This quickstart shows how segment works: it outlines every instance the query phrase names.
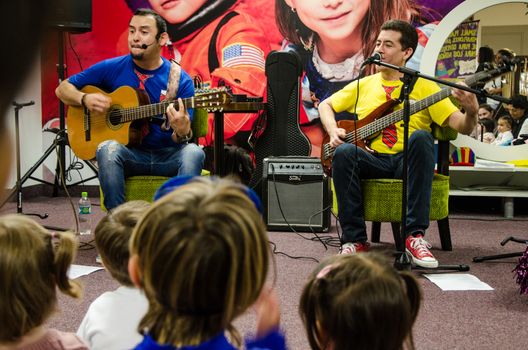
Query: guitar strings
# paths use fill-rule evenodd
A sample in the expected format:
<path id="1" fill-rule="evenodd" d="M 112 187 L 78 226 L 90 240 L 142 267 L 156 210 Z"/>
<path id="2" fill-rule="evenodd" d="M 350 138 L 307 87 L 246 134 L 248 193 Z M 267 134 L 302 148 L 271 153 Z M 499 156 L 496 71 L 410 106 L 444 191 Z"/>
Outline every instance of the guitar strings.
<path id="1" fill-rule="evenodd" d="M 166 109 L 170 103 L 175 101 L 164 101 L 156 104 L 145 105 L 123 108 L 117 108 L 111 109 L 108 113 L 92 115 L 83 114 L 84 123 L 88 119 L 90 126 L 96 126 L 105 125 L 109 123 L 116 125 L 161 114 L 164 114 Z M 192 106 L 192 102 L 194 102 L 194 108 L 207 107 L 214 110 L 219 106 L 225 104 L 225 95 L 224 97 L 224 101 L 222 101 L 222 95 L 217 92 L 210 93 L 204 93 L 182 100 L 186 109 Z M 213 101 L 216 97 L 217 101 Z M 221 99 L 217 100 L 219 96 Z"/>

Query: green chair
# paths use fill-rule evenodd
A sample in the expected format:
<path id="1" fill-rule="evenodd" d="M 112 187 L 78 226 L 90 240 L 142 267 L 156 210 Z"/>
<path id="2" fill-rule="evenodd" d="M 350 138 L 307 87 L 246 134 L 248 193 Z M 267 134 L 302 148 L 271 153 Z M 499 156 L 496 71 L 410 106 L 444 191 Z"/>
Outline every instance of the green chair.
<path id="1" fill-rule="evenodd" d="M 144 200 L 149 202 L 153 202 L 153 197 L 158 188 L 166 181 L 170 178 L 169 177 L 159 176 L 146 175 L 142 176 L 132 176 L 125 179 L 125 201 L 138 200 Z M 193 140 L 197 143 L 198 138 L 206 136 L 207 132 L 207 126 L 208 112 L 202 109 L 195 109 L 194 116 L 191 127 L 193 131 Z M 106 211 L 104 204 L 104 198 L 101 188 L 100 191 L 101 210 Z M 209 175 L 209 171 L 203 170 L 201 176 L 205 176 Z"/>
<path id="2" fill-rule="evenodd" d="M 402 180 L 394 179 L 368 179 L 362 181 L 363 204 L 364 210 L 364 220 L 372 222 L 371 242 L 380 242 L 381 222 L 391 222 L 395 245 L 399 250 L 403 249 L 399 236 L 401 220 Z M 457 138 L 457 132 L 450 128 L 433 127 L 433 135 L 438 141 L 437 173 L 433 180 L 430 213 L 430 221 L 437 221 L 442 249 L 450 251 L 452 247 L 448 216 L 449 212 L 448 204 L 449 200 L 449 141 Z M 337 203 L 334 190 L 334 200 L 333 211 L 337 214 Z"/>

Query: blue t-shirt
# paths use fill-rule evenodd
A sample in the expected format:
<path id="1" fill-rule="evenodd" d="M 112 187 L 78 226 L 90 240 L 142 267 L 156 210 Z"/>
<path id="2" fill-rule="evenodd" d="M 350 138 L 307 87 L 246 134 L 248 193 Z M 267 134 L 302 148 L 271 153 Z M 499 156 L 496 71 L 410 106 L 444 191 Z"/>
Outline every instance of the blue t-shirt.
<path id="1" fill-rule="evenodd" d="M 142 342 L 135 346 L 134 350 L 237 350 L 231 343 L 229 343 L 223 332 L 215 337 L 201 344 L 194 346 L 186 346 L 179 348 L 177 348 L 171 345 L 161 345 L 157 343 L 148 335 L 144 337 Z M 246 342 L 244 349 L 251 350 L 286 350 L 286 342 L 283 334 L 277 331 L 272 331 L 264 337 L 256 340 Z"/>
<path id="2" fill-rule="evenodd" d="M 139 89 L 140 81 L 135 71 L 136 69 L 140 74 L 151 75 L 144 83 L 145 89 L 149 97 L 151 103 L 159 103 L 167 93 L 167 87 L 171 64 L 167 59 L 163 58 L 163 64 L 158 68 L 154 70 L 145 70 L 137 66 L 130 55 L 125 55 L 101 61 L 81 72 L 68 78 L 69 82 L 79 89 L 87 85 L 93 85 L 107 92 L 112 92 L 118 88 L 124 86 L 128 86 Z M 149 122 L 149 133 L 143 138 L 141 147 L 149 149 L 154 149 L 178 146 L 171 138 L 172 130 L 165 131 L 161 129 L 160 122 Z M 182 70 L 176 98 L 186 98 L 194 96 L 194 87 L 192 79 L 186 72 Z M 188 109 L 189 114 L 192 122 L 193 113 L 193 109 Z"/>

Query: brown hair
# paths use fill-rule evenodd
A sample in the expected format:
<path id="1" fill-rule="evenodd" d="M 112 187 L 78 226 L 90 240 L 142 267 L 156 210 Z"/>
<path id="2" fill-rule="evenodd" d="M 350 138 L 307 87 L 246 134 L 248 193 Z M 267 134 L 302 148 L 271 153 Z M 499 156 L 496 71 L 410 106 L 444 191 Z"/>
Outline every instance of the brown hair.
<path id="1" fill-rule="evenodd" d="M 77 247 L 77 241 L 72 233 L 54 233 L 58 240 L 55 245 L 52 241 L 52 235 L 39 224 L 28 218 L 21 215 L 8 215 L 0 218 L 0 280 L 4 286 L 0 290 L 0 342 L 14 342 L 36 327 L 41 325 L 51 315 L 57 302 L 56 287 L 64 293 L 73 297 L 79 297 L 81 292 L 80 286 L 77 282 L 69 280 L 67 272 L 74 258 Z"/>
<path id="2" fill-rule="evenodd" d="M 129 242 L 134 228 L 141 217 L 150 206 L 149 202 L 138 200 L 124 203 L 114 209 L 97 224 L 94 234 L 96 247 L 103 261 L 105 267 L 109 272 L 120 284 L 131 287 L 133 286 L 128 273 L 129 247 Z"/>
<path id="3" fill-rule="evenodd" d="M 502 120 L 506 122 L 511 130 L 512 127 L 513 125 L 513 119 L 509 114 L 505 114 L 498 117 L 498 121 Z"/>
<path id="4" fill-rule="evenodd" d="M 264 223 L 253 202 L 248 198 L 242 185 L 223 179 L 214 181 L 202 177 L 178 188 L 155 203 L 138 224 L 131 239 L 131 254 L 137 255 L 141 284 L 149 301 L 149 309 L 139 326 L 140 331 L 146 330 L 159 343 L 169 343 L 177 346 L 198 344 L 227 329 L 236 341 L 240 343 L 240 337 L 232 325 L 233 320 L 255 302 L 263 286 L 267 274 L 269 258 L 269 248 Z"/>
<path id="5" fill-rule="evenodd" d="M 330 344 L 333 349 L 351 349 L 351 341 L 354 349 L 400 350 L 406 344 L 408 348 L 413 349 L 412 330 L 420 306 L 421 294 L 418 283 L 410 273 L 397 271 L 382 257 L 369 252 L 355 255 L 341 255 L 332 257 L 322 262 L 311 276 L 302 293 L 299 309 L 308 337 L 311 349 L 326 349 Z"/>
<path id="6" fill-rule="evenodd" d="M 399 19 L 409 21 L 416 13 L 411 0 L 371 0 L 369 8 L 362 23 L 361 34 L 363 46 L 363 56 L 367 57 L 373 52 L 378 34 L 383 23 L 390 19 Z M 294 44 L 301 45 L 303 41 L 305 42 L 309 41 L 310 36 L 314 35 L 315 43 L 318 39 L 317 34 L 303 24 L 296 12 L 291 10 L 284 0 L 275 0 L 275 14 L 278 28 L 282 35 L 288 40 Z"/>

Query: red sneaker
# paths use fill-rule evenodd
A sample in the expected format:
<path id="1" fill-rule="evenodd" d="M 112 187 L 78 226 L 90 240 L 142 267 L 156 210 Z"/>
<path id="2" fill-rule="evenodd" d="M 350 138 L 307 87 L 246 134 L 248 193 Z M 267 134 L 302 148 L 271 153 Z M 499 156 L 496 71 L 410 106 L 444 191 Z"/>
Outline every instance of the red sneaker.
<path id="1" fill-rule="evenodd" d="M 370 245 L 368 242 L 360 243 L 362 242 L 357 242 L 355 243 L 346 243 L 341 246 L 341 249 L 339 254 L 353 254 L 361 252 L 367 252 L 369 249 Z"/>
<path id="2" fill-rule="evenodd" d="M 432 246 L 425 240 L 421 234 L 418 234 L 416 237 L 412 236 L 407 237 L 406 242 L 406 252 L 411 255 L 412 261 L 418 266 L 428 268 L 438 268 L 438 262 L 431 252 L 429 250 Z"/>

